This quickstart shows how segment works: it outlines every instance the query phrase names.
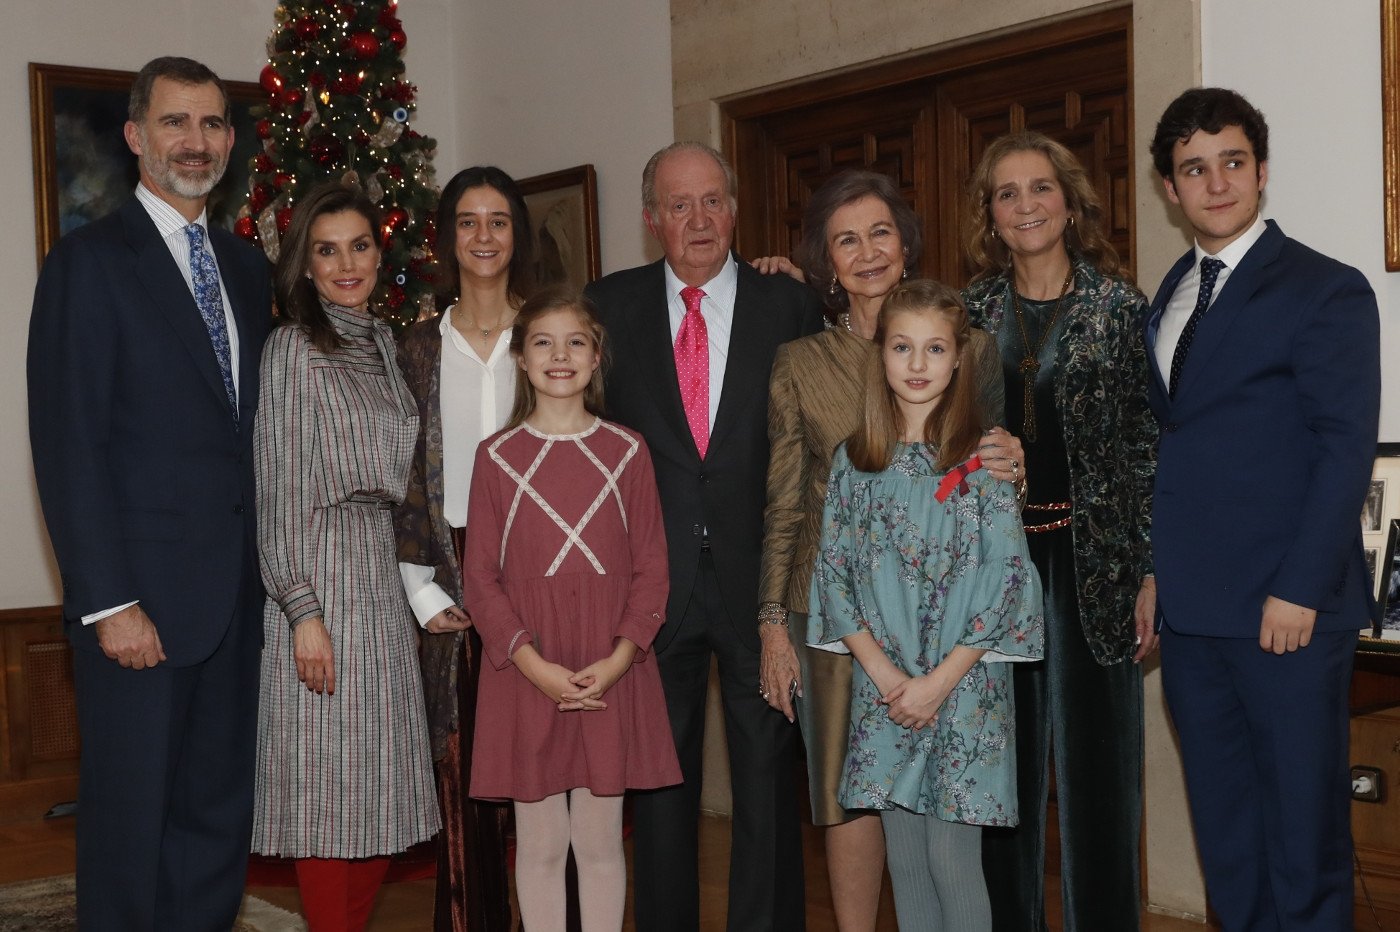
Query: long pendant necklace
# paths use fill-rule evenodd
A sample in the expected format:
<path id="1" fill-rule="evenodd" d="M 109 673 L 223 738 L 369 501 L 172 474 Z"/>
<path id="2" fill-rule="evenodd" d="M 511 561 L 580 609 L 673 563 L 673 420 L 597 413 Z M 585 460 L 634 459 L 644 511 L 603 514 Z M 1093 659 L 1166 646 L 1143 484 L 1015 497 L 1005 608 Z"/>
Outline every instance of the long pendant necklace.
<path id="1" fill-rule="evenodd" d="M 1018 367 L 1023 379 L 1023 415 L 1022 436 L 1025 441 L 1033 443 L 1037 438 L 1037 428 L 1034 403 L 1034 388 L 1037 374 L 1040 368 L 1038 357 L 1049 335 L 1052 331 L 1073 280 L 1074 273 L 1072 265 L 1064 281 L 1059 297 L 1034 346 L 1029 339 L 1023 313 L 1017 293 L 1014 278 L 1009 282 L 1013 309 L 1026 353 Z"/>

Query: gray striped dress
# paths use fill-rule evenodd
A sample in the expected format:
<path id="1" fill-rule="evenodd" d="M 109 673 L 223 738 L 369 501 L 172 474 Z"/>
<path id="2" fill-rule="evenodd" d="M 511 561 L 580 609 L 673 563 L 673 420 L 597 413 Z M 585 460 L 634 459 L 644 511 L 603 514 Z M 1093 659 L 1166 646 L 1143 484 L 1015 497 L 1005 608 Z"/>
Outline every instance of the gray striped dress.
<path id="1" fill-rule="evenodd" d="M 282 857 L 360 858 L 395 853 L 432 836 L 440 828 L 416 652 L 416 629 L 398 571 L 390 508 L 403 499 L 418 428 L 416 407 L 395 362 L 393 337 L 385 325 L 337 306 L 325 308 L 346 346 L 329 354 L 317 350 L 298 326 L 281 326 L 269 337 L 261 362 L 261 404 L 255 430 L 260 558 L 268 596 L 264 613 L 265 648 L 262 655 L 253 852 Z M 321 616 L 333 644 L 335 695 L 316 695 L 297 680 L 290 627 L 298 622 Z"/>

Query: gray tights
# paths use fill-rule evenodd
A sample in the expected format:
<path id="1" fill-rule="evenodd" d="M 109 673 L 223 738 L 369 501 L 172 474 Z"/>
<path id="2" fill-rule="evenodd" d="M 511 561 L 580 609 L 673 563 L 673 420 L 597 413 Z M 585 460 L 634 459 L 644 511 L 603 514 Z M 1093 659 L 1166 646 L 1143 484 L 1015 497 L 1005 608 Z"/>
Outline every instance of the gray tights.
<path id="1" fill-rule="evenodd" d="M 990 905 L 983 873 L 981 856 L 982 826 L 943 821 L 933 814 L 923 815 L 897 808 L 880 812 L 886 843 L 888 864 L 892 880 L 898 924 L 902 932 L 990 932 L 992 927 Z"/>

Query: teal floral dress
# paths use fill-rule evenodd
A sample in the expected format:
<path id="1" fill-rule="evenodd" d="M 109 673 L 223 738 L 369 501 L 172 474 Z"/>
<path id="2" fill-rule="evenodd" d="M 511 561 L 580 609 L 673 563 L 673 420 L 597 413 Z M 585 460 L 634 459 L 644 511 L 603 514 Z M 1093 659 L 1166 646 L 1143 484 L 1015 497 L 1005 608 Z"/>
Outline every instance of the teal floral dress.
<path id="1" fill-rule="evenodd" d="M 1029 558 L 1012 485 L 993 479 L 975 458 L 947 474 L 936 469 L 936 452 L 923 444 L 897 444 L 890 466 L 878 474 L 855 470 L 843 444 L 835 454 L 823 513 L 821 541 L 811 591 L 813 645 L 827 644 L 865 630 L 898 667 L 913 677 L 928 673 L 958 645 L 988 651 L 950 693 L 934 724 L 915 731 L 893 723 L 872 680 L 856 664 L 851 705 L 851 728 L 839 801 L 846 809 L 904 809 L 954 822 L 999 826 L 1016 825 L 1014 714 L 1007 661 L 1039 659 L 1043 654 L 1043 612 L 1040 580 Z"/>

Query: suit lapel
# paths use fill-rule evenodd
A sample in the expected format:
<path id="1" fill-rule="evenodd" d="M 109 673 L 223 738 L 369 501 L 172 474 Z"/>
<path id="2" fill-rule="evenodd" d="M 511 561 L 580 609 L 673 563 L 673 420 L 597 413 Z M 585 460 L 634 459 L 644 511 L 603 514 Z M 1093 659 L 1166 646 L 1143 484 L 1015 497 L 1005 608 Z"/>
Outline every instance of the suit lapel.
<path id="1" fill-rule="evenodd" d="M 743 408 L 751 404 L 753 399 L 761 396 L 770 373 L 763 365 L 764 350 L 772 351 L 765 334 L 762 291 L 765 285 L 758 273 L 752 271 L 746 263 L 739 261 L 733 317 L 720 402 L 710 440 L 712 446 L 733 428 Z"/>
<path id="2" fill-rule="evenodd" d="M 238 381 L 239 390 L 240 426 L 247 427 L 256 407 L 248 402 L 256 397 L 253 391 L 258 384 L 260 360 L 255 344 L 253 315 L 257 313 L 254 298 L 250 292 L 251 280 L 247 275 L 238 274 L 239 267 L 234 254 L 222 237 L 210 230 L 210 239 L 220 271 L 221 283 L 227 291 L 239 340 Z M 270 309 L 263 308 L 264 314 Z"/>
<path id="3" fill-rule="evenodd" d="M 138 200 L 132 197 L 123 208 L 124 222 L 129 243 L 136 255 L 136 276 L 148 295 L 151 305 L 166 321 L 189 353 L 197 369 L 225 407 L 228 403 L 226 390 L 208 333 L 189 286 L 185 281 L 169 250 Z"/>
<path id="4" fill-rule="evenodd" d="M 1170 394 L 1165 374 L 1160 371 L 1155 350 L 1162 316 L 1181 280 L 1194 262 L 1194 248 L 1179 259 L 1165 277 L 1156 294 L 1144 326 L 1144 338 L 1150 370 L 1155 384 L 1161 396 L 1170 403 Z"/>
<path id="5" fill-rule="evenodd" d="M 1233 270 L 1216 298 L 1199 322 L 1183 368 L 1178 386 L 1178 396 L 1185 394 L 1201 373 L 1209 369 L 1212 358 L 1263 281 L 1262 271 L 1278 254 L 1285 237 L 1271 222 L 1264 234 L 1246 253 L 1237 268 Z"/>

